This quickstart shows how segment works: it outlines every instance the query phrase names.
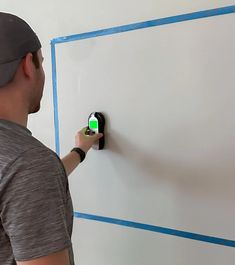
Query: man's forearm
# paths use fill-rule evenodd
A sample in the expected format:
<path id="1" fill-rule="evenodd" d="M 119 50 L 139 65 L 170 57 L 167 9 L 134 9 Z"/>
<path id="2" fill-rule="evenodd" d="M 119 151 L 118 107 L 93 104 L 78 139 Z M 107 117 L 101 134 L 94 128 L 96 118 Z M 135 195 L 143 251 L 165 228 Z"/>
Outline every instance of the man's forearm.
<path id="1" fill-rule="evenodd" d="M 86 133 L 87 131 L 87 127 L 84 127 L 83 129 L 76 134 L 75 141 L 75 147 L 80 149 L 86 154 L 95 142 L 99 140 L 103 135 L 104 134 L 98 133 L 100 134 L 89 135 L 89 137 Z M 81 161 L 81 156 L 83 161 L 84 157 L 80 154 L 76 151 L 72 151 L 66 156 L 62 159 L 62 162 L 64 166 L 64 167 L 68 177 L 79 164 Z"/>
<path id="2" fill-rule="evenodd" d="M 75 151 L 71 152 L 66 156 L 62 159 L 62 162 L 64 166 L 67 176 L 69 176 L 73 171 L 80 163 L 80 158 L 79 153 L 78 155 Z"/>

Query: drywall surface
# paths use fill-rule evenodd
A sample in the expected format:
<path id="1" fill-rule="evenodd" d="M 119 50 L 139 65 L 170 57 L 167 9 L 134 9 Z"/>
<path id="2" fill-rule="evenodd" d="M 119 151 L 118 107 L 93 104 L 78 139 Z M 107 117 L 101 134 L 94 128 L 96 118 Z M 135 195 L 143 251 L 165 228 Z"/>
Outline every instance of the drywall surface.
<path id="1" fill-rule="evenodd" d="M 235 41 L 231 33 L 235 31 L 233 24 L 234 14 L 183 22 L 104 36 L 100 36 L 57 45 L 58 98 L 61 145 L 61 154 L 65 154 L 71 144 L 71 133 L 80 125 L 85 124 L 90 113 L 94 111 L 102 111 L 107 119 L 107 142 L 106 149 L 102 151 L 91 151 L 86 162 L 77 169 L 71 178 L 71 188 L 75 210 L 79 212 L 148 224 L 232 240 L 235 236 L 233 231 L 234 219 L 234 152 L 235 148 L 234 133 L 234 85 L 233 63 L 235 57 L 232 53 Z M 156 234 L 149 236 L 157 241 L 148 240 L 149 231 L 141 240 L 142 248 L 137 240 L 131 243 L 127 234 L 116 244 L 117 231 L 124 234 L 123 229 L 95 223 L 96 229 L 87 229 L 93 240 L 94 247 L 90 251 L 98 264 L 122 264 L 126 259 L 126 264 L 143 264 L 143 259 L 148 264 L 176 264 L 192 264 L 207 264 L 211 262 L 218 264 L 223 260 L 224 264 L 231 264 L 231 256 L 222 247 L 207 245 L 210 254 L 204 255 L 197 254 L 197 260 L 187 253 L 198 253 L 202 243 L 167 237 L 170 250 L 159 239 L 166 236 Z M 97 245 L 101 245 L 114 260 L 101 255 Z M 180 249 L 186 248 L 187 256 L 173 250 L 178 244 Z M 109 242 L 113 239 L 113 244 L 97 238 L 101 232 Z M 116 251 L 124 251 L 123 246 L 128 249 L 128 253 L 115 256 Z M 92 257 L 84 257 L 83 264 L 90 264 Z M 143 251 L 142 258 L 135 258 L 136 252 Z M 82 241 L 78 233 L 74 240 Z M 139 231 L 131 232 L 138 238 Z M 160 256 L 156 251 L 162 248 Z M 131 248 L 140 249 L 132 252 Z"/>
<path id="2" fill-rule="evenodd" d="M 88 115 L 94 111 L 101 111 L 106 115 L 107 121 L 106 135 L 107 142 L 106 149 L 102 151 L 91 150 L 86 159 L 70 177 L 70 185 L 75 211 L 97 216 L 108 217 L 159 227 L 231 240 L 235 240 L 234 225 L 235 218 L 234 204 L 235 168 L 234 163 L 235 151 L 234 66 L 235 29 L 234 14 L 231 14 L 149 28 L 62 44 L 56 46 L 58 86 L 58 108 L 61 156 L 65 155 L 74 145 L 74 136 L 77 131 L 87 124 Z M 21 16 L 31 24 L 42 41 L 45 60 L 44 66 L 47 78 L 41 112 L 30 117 L 29 126 L 35 136 L 50 147 L 55 150 L 50 41 L 56 37 L 86 32 L 225 6 L 234 5 L 234 1 L 175 1 L 171 0 L 119 1 L 106 0 L 90 1 L 50 1 L 38 3 L 27 0 L 1 0 L 0 9 Z M 152 264 L 181 265 L 208 264 L 229 265 L 234 263 L 235 255 L 234 248 L 158 233 L 75 217 L 74 224 L 73 241 L 76 264 L 85 265 L 127 264 L 132 265 Z"/>

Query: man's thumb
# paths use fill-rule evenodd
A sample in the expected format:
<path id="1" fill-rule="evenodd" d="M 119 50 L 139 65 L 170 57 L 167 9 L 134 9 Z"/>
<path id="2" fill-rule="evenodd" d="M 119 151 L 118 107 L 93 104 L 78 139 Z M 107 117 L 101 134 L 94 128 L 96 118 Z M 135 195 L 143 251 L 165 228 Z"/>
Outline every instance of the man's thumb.
<path id="1" fill-rule="evenodd" d="M 103 134 L 101 133 L 97 133 L 99 134 L 95 134 L 97 140 L 103 137 Z"/>

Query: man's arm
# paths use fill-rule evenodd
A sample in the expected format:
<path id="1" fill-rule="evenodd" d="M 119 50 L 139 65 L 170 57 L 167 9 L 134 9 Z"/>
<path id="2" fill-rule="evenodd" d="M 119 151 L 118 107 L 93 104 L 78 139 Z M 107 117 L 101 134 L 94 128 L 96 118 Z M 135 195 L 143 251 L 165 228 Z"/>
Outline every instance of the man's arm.
<path id="1" fill-rule="evenodd" d="M 64 166 L 67 176 L 69 176 L 73 171 L 80 163 L 80 158 L 79 154 L 73 151 L 74 152 L 71 152 L 62 159 L 62 162 Z"/>
<path id="2" fill-rule="evenodd" d="M 86 153 L 87 153 L 94 143 L 103 136 L 103 134 L 99 134 L 89 135 L 86 134 L 87 128 L 86 126 L 85 128 L 84 128 L 76 134 L 75 139 L 75 147 L 79 147 L 80 148 Z M 73 151 L 74 152 L 71 152 L 66 156 L 62 159 L 62 162 L 66 171 L 67 176 L 69 176 L 72 172 L 80 163 L 80 158 L 79 154 Z"/>
<path id="3" fill-rule="evenodd" d="M 66 248 L 65 250 L 55 253 L 52 254 L 47 256 L 32 260 L 28 261 L 17 261 L 16 264 L 19 265 L 70 265 L 68 250 Z"/>

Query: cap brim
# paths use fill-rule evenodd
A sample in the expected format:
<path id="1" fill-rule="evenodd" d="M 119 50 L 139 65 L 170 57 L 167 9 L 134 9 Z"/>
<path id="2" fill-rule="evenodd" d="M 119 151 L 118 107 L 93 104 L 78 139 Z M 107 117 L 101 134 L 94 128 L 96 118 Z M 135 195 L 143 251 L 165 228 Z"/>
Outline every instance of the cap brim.
<path id="1" fill-rule="evenodd" d="M 20 62 L 21 62 L 21 59 L 8 63 L 4 64 L 0 64 L 0 87 L 2 87 L 8 84 L 13 78 L 16 72 Z"/>

